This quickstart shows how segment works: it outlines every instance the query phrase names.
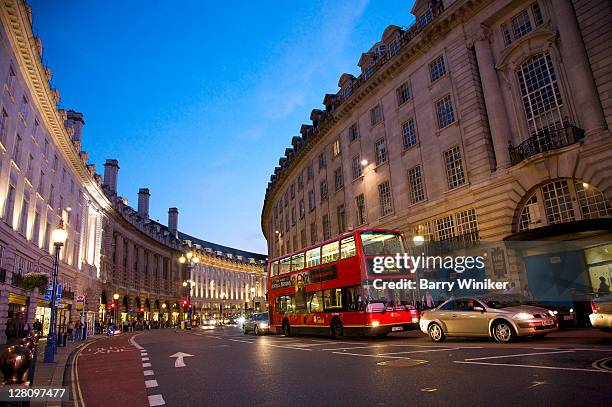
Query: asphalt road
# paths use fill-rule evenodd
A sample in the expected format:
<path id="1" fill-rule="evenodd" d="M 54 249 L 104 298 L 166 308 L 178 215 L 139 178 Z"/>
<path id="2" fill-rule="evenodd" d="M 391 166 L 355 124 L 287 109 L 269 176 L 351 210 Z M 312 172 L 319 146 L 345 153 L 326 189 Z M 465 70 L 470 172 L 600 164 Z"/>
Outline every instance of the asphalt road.
<path id="1" fill-rule="evenodd" d="M 352 338 L 341 340 L 309 336 L 292 337 L 243 335 L 237 328 L 226 327 L 188 332 L 177 332 L 170 330 L 150 331 L 136 335 L 133 340 L 147 365 L 141 368 L 147 374 L 140 379 L 148 382 L 146 390 L 153 405 L 160 403 L 170 406 L 311 406 L 502 405 L 598 405 L 610 405 L 612 398 L 612 335 L 558 334 L 541 339 L 528 339 L 509 345 L 502 345 L 483 340 L 468 340 L 456 339 L 435 345 L 417 333 L 372 339 Z M 184 367 L 175 367 L 177 351 L 193 355 L 184 357 Z"/>

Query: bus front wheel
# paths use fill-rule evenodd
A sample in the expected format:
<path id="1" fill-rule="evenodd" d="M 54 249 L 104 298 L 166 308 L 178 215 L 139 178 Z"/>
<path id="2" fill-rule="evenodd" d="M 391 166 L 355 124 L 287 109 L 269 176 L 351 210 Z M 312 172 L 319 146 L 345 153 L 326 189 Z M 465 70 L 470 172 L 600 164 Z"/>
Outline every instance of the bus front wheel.
<path id="1" fill-rule="evenodd" d="M 338 319 L 334 319 L 331 324 L 331 336 L 335 339 L 339 338 L 344 335 L 343 334 L 343 326 L 342 322 Z"/>
<path id="2" fill-rule="evenodd" d="M 282 324 L 282 332 L 284 336 L 290 336 L 290 324 L 288 320 L 284 320 Z"/>

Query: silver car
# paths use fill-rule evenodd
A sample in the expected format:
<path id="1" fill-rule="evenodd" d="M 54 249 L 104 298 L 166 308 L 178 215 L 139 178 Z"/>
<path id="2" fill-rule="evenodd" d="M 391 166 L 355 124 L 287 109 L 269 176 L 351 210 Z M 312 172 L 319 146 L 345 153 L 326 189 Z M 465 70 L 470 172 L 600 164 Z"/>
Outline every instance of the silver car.
<path id="1" fill-rule="evenodd" d="M 594 328 L 597 328 L 608 332 L 612 332 L 612 295 L 605 295 L 607 296 L 600 297 L 593 300 L 591 304 L 592 313 L 589 316 L 591 324 Z"/>
<path id="2" fill-rule="evenodd" d="M 263 313 L 255 313 L 250 317 L 246 319 L 243 325 L 243 333 L 247 334 L 252 331 L 255 335 L 258 335 L 269 332 L 269 316 L 267 312 Z"/>
<path id="3" fill-rule="evenodd" d="M 446 337 L 491 337 L 498 342 L 507 343 L 520 336 L 543 336 L 558 329 L 558 322 L 550 311 L 542 308 L 526 305 L 519 296 L 498 294 L 494 296 L 465 297 L 449 300 L 434 309 L 424 311 L 421 317 L 419 325 L 422 332 L 427 334 L 435 342 L 444 341 Z"/>

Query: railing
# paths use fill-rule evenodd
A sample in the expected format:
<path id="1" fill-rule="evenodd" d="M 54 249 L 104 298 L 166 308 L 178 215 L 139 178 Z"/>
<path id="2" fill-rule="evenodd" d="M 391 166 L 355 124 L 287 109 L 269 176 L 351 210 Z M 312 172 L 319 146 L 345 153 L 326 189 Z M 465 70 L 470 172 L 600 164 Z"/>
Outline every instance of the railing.
<path id="1" fill-rule="evenodd" d="M 556 150 L 576 143 L 580 141 L 584 138 L 584 130 L 565 122 L 562 128 L 551 130 L 544 130 L 535 134 L 514 148 L 510 143 L 509 148 L 511 165 L 515 165 L 531 156 L 544 152 Z"/>

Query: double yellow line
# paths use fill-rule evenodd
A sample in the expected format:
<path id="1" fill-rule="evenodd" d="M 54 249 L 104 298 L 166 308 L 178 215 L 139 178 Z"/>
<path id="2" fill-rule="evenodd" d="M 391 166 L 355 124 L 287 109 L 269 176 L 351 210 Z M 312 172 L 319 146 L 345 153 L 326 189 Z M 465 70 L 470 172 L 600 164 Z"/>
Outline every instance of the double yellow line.
<path id="1" fill-rule="evenodd" d="M 78 349 L 74 355 L 71 367 L 70 378 L 70 382 L 72 394 L 72 398 L 75 407 L 85 407 L 85 404 L 80 386 L 79 380 L 78 369 L 78 358 L 83 350 L 98 339 L 95 339 L 83 345 Z"/>
<path id="2" fill-rule="evenodd" d="M 610 357 L 605 357 L 596 361 L 592 363 L 592 367 L 598 370 L 604 370 L 602 371 L 612 372 L 612 356 Z"/>

